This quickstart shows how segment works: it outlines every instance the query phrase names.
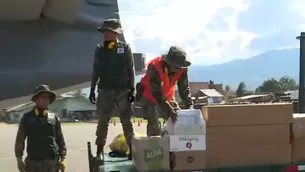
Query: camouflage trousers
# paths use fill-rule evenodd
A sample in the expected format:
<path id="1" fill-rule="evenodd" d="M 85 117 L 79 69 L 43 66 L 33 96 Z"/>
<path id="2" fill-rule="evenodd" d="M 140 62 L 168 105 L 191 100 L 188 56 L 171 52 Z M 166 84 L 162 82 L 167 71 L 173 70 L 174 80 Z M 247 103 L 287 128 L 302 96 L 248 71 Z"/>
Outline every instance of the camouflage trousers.
<path id="1" fill-rule="evenodd" d="M 32 160 L 27 157 L 25 160 L 25 165 L 26 167 L 25 172 L 59 172 L 58 165 L 58 159 L 52 160 L 46 160 L 36 161 Z"/>
<path id="2" fill-rule="evenodd" d="M 142 115 L 141 116 L 147 120 L 147 136 L 157 136 L 161 134 L 161 124 L 159 120 L 160 117 L 165 117 L 165 115 L 163 111 L 160 107 L 159 105 L 155 104 L 144 97 L 143 96 L 139 102 L 138 102 L 140 107 L 142 108 L 141 113 L 142 111 Z"/>
<path id="3" fill-rule="evenodd" d="M 128 144 L 131 144 L 131 141 L 134 134 L 133 127 L 131 120 L 131 117 L 133 114 L 131 107 L 131 103 L 128 100 L 128 96 L 129 92 L 128 89 L 124 90 L 105 90 L 99 89 L 98 91 L 97 106 L 97 114 L 99 118 L 99 120 L 96 132 L 96 145 L 101 146 L 105 146 L 106 140 L 107 140 L 108 128 L 108 124 L 110 119 L 113 115 L 112 114 L 114 109 L 117 108 L 119 112 L 120 121 L 121 121 L 124 133 L 126 139 Z"/>

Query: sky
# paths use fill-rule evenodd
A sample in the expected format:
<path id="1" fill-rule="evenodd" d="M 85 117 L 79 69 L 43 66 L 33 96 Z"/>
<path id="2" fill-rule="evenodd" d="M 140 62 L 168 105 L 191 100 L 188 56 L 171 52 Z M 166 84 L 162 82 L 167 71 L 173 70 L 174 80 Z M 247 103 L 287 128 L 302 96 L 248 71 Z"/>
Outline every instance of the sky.
<path id="1" fill-rule="evenodd" d="M 305 4 L 305 0 L 203 0 L 155 0 L 151 1 L 143 0 L 131 1 L 123 0 L 119 0 L 120 15 L 127 42 L 131 44 L 134 52 L 142 52 L 146 54 L 148 60 L 162 53 L 166 53 L 171 45 L 178 45 L 182 47 L 187 51 L 189 59 L 195 64 L 200 64 L 209 65 L 218 64 L 241 58 L 246 58 L 263 52 L 270 49 L 292 47 L 297 47 L 298 43 L 295 38 L 305 26 L 304 22 L 305 12 L 300 11 Z"/>
<path id="2" fill-rule="evenodd" d="M 301 10 L 305 5 L 305 0 L 203 0 L 155 0 L 151 1 L 143 0 L 132 1 L 124 0 L 118 0 L 121 20 L 127 42 L 131 45 L 134 52 L 138 52 L 145 53 L 148 60 L 160 54 L 167 52 L 171 45 L 178 45 L 182 47 L 187 51 L 188 57 L 194 64 L 210 65 L 223 63 L 238 59 L 247 58 L 264 52 L 271 49 L 288 48 L 296 47 L 300 44 L 295 38 L 302 30 L 305 30 L 305 13 Z M 89 92 L 89 89 L 84 89 L 85 94 Z"/>

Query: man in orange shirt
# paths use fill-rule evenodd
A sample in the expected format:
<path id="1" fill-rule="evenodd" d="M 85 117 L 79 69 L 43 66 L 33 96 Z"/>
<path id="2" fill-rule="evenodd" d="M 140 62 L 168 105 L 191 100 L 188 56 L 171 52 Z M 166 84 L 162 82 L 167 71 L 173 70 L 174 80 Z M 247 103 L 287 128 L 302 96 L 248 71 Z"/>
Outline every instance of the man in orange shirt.
<path id="1" fill-rule="evenodd" d="M 188 71 L 187 69 L 192 63 L 186 60 L 186 52 L 181 48 L 177 46 L 171 46 L 167 54 L 164 54 L 155 58 L 148 63 L 147 71 L 141 80 L 136 87 L 137 92 L 136 99 L 144 112 L 143 116 L 148 120 L 147 129 L 147 135 L 152 136 L 161 135 L 161 128 L 159 120 L 159 117 L 169 117 L 175 122 L 177 117 L 176 110 L 178 108 L 177 103 L 174 103 L 175 89 L 177 83 L 179 94 L 186 109 L 187 108 L 193 108 L 193 102 L 191 98 L 190 89 L 188 79 Z"/>

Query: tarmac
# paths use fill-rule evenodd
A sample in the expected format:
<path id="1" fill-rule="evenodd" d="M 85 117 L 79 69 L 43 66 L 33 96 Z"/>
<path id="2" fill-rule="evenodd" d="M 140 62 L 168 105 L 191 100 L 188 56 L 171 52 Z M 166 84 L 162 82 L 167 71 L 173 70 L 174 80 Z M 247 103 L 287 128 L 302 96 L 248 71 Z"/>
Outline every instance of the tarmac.
<path id="1" fill-rule="evenodd" d="M 87 146 L 87 142 L 90 141 L 92 146 L 92 152 L 95 153 L 96 149 L 94 144 L 95 138 L 96 123 L 73 123 L 71 124 L 63 124 L 62 128 L 63 130 L 68 150 L 67 155 L 67 168 L 65 172 L 85 172 L 89 171 L 88 162 Z M 0 124 L 0 171 L 11 172 L 18 172 L 17 167 L 16 160 L 14 154 L 14 149 L 15 139 L 18 127 L 16 125 L 12 125 Z M 108 133 L 107 144 L 111 143 L 111 142 L 115 136 L 122 132 L 122 127 L 120 123 L 110 123 L 109 126 Z M 135 122 L 134 125 L 135 132 L 146 134 L 146 124 Z M 108 152 L 109 150 L 108 148 L 104 151 Z M 26 149 L 25 151 L 25 157 L 26 155 Z"/>

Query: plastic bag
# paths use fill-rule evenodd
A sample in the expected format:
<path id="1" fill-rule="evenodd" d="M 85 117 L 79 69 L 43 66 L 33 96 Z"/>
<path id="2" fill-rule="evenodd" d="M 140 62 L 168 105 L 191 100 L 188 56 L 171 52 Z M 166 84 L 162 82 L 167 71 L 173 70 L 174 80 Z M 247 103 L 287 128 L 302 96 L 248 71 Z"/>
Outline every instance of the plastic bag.
<path id="1" fill-rule="evenodd" d="M 129 146 L 126 141 L 126 139 L 124 135 L 124 133 L 120 133 L 122 134 L 117 135 L 113 140 L 108 146 L 109 146 L 110 150 L 118 152 L 122 154 L 124 154 L 128 155 L 130 150 L 129 151 Z M 135 136 L 138 137 L 145 137 L 147 136 L 139 133 L 135 133 Z"/>

